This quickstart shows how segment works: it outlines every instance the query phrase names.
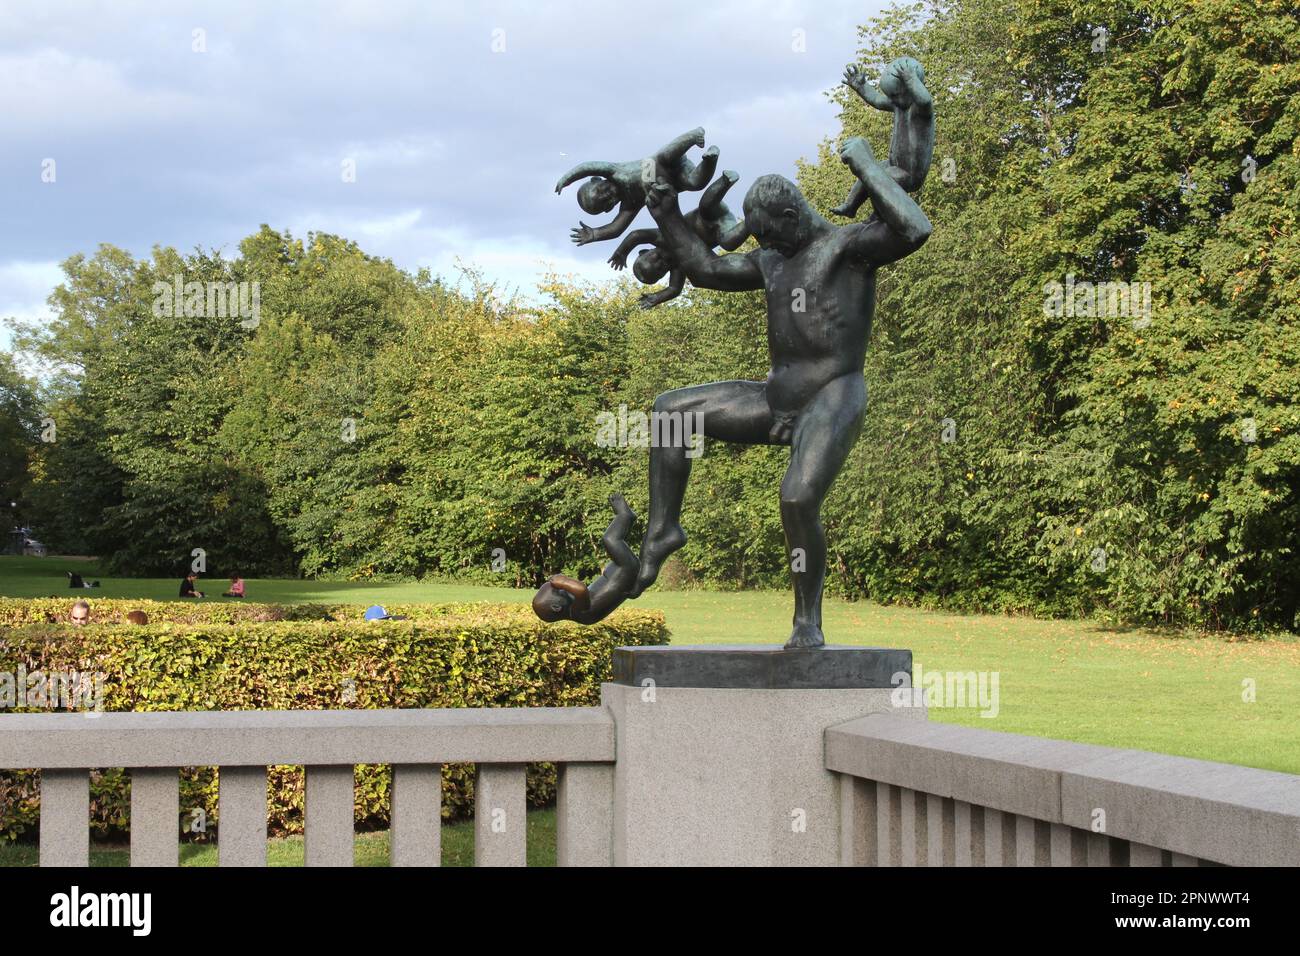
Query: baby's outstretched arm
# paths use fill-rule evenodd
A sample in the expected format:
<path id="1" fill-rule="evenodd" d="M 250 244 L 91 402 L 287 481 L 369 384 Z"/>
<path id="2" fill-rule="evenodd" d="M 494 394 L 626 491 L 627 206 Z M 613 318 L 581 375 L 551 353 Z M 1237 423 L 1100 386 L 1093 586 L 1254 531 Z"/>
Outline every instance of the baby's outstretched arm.
<path id="1" fill-rule="evenodd" d="M 904 87 L 910 95 L 913 107 L 924 117 L 931 117 L 933 110 L 933 99 L 916 68 L 911 68 L 898 71 Z"/>
<path id="2" fill-rule="evenodd" d="M 893 111 L 895 106 L 885 94 L 867 81 L 865 73 L 855 64 L 849 64 L 845 69 L 843 83 L 860 96 L 868 105 L 883 111 Z"/>
<path id="3" fill-rule="evenodd" d="M 686 274 L 679 268 L 673 268 L 670 274 L 668 287 L 656 292 L 643 294 L 637 304 L 643 309 L 649 309 L 679 296 L 684 289 Z"/>
<path id="4" fill-rule="evenodd" d="M 591 176 L 614 177 L 617 171 L 617 164 L 601 161 L 588 161 L 576 166 L 558 180 L 554 190 L 558 195 L 564 188 L 580 179 L 586 178 Z"/>
<path id="5" fill-rule="evenodd" d="M 625 268 L 628 255 L 636 246 L 645 244 L 655 246 L 659 244 L 661 235 L 659 229 L 638 229 L 627 234 L 608 260 L 609 264 L 616 270 L 621 270 Z"/>
<path id="6" fill-rule="evenodd" d="M 643 205 L 624 201 L 616 218 L 605 225 L 593 228 L 580 221 L 577 227 L 571 230 L 571 238 L 574 243 L 580 246 L 593 242 L 606 240 L 621 235 L 636 217 Z"/>

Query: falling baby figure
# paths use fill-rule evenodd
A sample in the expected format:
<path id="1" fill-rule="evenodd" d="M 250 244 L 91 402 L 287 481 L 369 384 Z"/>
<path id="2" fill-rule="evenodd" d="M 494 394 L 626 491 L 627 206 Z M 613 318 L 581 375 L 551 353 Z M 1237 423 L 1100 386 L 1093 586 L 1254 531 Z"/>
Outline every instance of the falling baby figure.
<path id="1" fill-rule="evenodd" d="M 676 191 L 696 191 L 704 188 L 712 176 L 718 160 L 718 149 L 714 147 L 707 150 L 698 166 L 685 157 L 685 153 L 693 146 L 704 146 L 706 134 L 701 126 L 674 139 L 647 159 L 617 163 L 600 161 L 586 162 L 574 167 L 557 182 L 555 189 L 557 195 L 568 185 L 586 176 L 593 177 L 578 190 L 578 203 L 587 214 L 598 215 L 619 206 L 618 215 L 610 223 L 593 228 L 582 222 L 571 231 L 571 239 L 578 245 L 615 238 L 624 232 L 644 206 L 647 186 L 655 181 L 670 183 Z"/>
<path id="2" fill-rule="evenodd" d="M 879 110 L 894 112 L 894 124 L 890 143 L 887 172 L 906 192 L 913 193 L 920 189 L 928 173 L 932 161 L 935 133 L 932 97 L 924 85 L 924 70 L 920 63 L 909 57 L 901 57 L 888 64 L 882 72 L 878 89 L 871 86 L 860 69 L 853 63 L 846 68 L 843 82 L 868 104 Z M 868 192 L 861 180 L 855 180 L 848 197 L 843 204 L 830 210 L 834 215 L 852 218 L 868 197 Z"/>
<path id="3" fill-rule="evenodd" d="M 559 574 L 553 575 L 536 593 L 531 606 L 538 617 L 547 622 L 569 619 L 582 624 L 594 624 L 606 617 L 630 596 L 640 568 L 639 558 L 625 540 L 636 517 L 621 494 L 613 494 L 608 501 L 616 514 L 602 539 L 602 544 L 610 559 L 602 574 L 589 586 L 575 579 Z"/>
<path id="4" fill-rule="evenodd" d="M 668 273 L 670 280 L 667 289 L 642 295 L 638 303 L 642 309 L 650 308 L 677 297 L 684 288 L 686 276 L 663 243 L 659 229 L 638 229 L 628 234 L 608 260 L 613 269 L 620 270 L 626 266 L 627 256 L 636 245 L 647 244 L 653 247 L 640 252 L 632 268 L 637 279 L 647 285 L 654 285 Z M 739 222 L 722 199 L 740 177 L 735 171 L 727 170 L 703 192 L 697 208 L 686 214 L 685 219 L 698 236 L 711 248 L 720 247 L 727 251 L 733 251 L 741 246 L 749 234 L 744 222 Z"/>

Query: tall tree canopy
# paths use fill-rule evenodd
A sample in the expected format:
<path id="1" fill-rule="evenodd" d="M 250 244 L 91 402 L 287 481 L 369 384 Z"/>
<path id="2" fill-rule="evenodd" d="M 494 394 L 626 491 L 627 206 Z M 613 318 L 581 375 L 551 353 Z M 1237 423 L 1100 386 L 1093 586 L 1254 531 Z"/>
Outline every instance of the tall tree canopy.
<path id="1" fill-rule="evenodd" d="M 881 600 L 1060 613 L 1106 612 L 1126 620 L 1269 628 L 1298 626 L 1300 508 L 1300 266 L 1296 225 L 1300 202 L 1300 26 L 1294 6 L 1275 0 L 1244 5 L 1226 0 L 941 0 L 897 7 L 862 29 L 860 60 L 870 74 L 898 55 L 924 63 L 938 123 L 934 168 L 918 199 L 936 227 L 923 250 L 884 271 L 866 374 L 870 398 L 864 434 L 826 504 L 832 589 Z M 8 462 L 24 461 L 25 500 L 53 545 L 107 555 L 122 572 L 178 571 L 202 547 L 213 569 L 359 576 L 447 574 L 530 584 L 555 571 L 595 574 L 611 490 L 645 510 L 646 450 L 600 445 L 595 420 L 603 412 L 648 410 L 656 393 L 682 385 L 767 372 L 762 297 L 698 291 L 644 314 L 629 283 L 594 287 L 553 280 L 539 305 L 502 302 L 481 279 L 450 286 L 425 274 L 409 275 L 336 236 L 295 237 L 264 227 L 241 244 L 237 258 L 159 249 L 142 262 L 111 246 L 67 261 L 52 324 L 18 339 L 62 370 L 38 396 L 0 362 L 0 437 Z M 691 540 L 673 563 L 676 575 L 725 587 L 786 584 L 776 493 L 786 452 L 708 445 L 695 470 L 683 520 Z M 800 186 L 823 214 L 843 200 L 851 178 L 835 152 L 843 136 L 864 135 L 885 155 L 890 121 L 838 88 L 843 122 L 800 169 Z M 258 283 L 260 317 L 158 314 L 156 282 Z M 39 443 L 33 425 L 43 415 L 57 421 L 58 441 Z"/>

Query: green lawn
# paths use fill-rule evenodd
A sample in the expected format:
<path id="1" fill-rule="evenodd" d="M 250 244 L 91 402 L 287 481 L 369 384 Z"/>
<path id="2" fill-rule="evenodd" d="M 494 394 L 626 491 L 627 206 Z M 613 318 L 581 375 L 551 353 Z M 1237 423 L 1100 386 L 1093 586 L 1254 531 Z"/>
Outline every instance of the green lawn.
<path id="1" fill-rule="evenodd" d="M 554 866 L 556 855 L 554 810 L 539 810 L 528 813 L 527 834 L 528 865 L 534 867 Z M 442 826 L 442 866 L 472 866 L 474 838 L 472 823 L 460 822 Z M 354 841 L 354 864 L 361 867 L 389 865 L 389 833 L 383 832 L 357 834 Z M 287 867 L 304 866 L 304 846 L 302 836 L 268 840 L 268 866 Z M 0 867 L 35 866 L 39 863 L 37 846 L 29 844 L 7 844 L 0 842 Z M 182 844 L 180 848 L 181 865 L 201 867 L 218 865 L 218 848 L 211 844 Z M 129 865 L 129 850 L 124 846 L 92 846 L 89 864 L 94 867 L 125 867 Z"/>
<path id="2" fill-rule="evenodd" d="M 1017 617 L 957 615 L 827 599 L 824 628 L 832 643 L 911 648 L 916 664 L 925 671 L 978 671 L 998 674 L 999 706 L 997 717 L 981 717 L 977 709 L 931 709 L 932 719 L 997 730 L 1149 750 L 1300 774 L 1300 640 L 1232 641 L 1219 637 L 1170 635 L 1139 629 L 1110 629 L 1089 621 L 1048 621 Z M 785 592 L 726 593 L 652 590 L 636 604 L 665 611 L 675 644 L 782 643 L 788 634 L 792 598 Z M 252 601 L 386 603 L 478 600 L 508 602 L 529 600 L 529 591 L 439 583 L 375 584 L 281 580 L 249 580 L 248 595 Z M 101 590 L 80 592 L 92 601 L 97 597 L 175 599 L 179 580 L 111 579 L 95 573 L 94 566 L 57 558 L 0 558 L 0 596 L 71 595 L 63 572 L 75 568 L 104 582 Z M 1254 685 L 1254 702 L 1242 700 L 1246 681 Z"/>

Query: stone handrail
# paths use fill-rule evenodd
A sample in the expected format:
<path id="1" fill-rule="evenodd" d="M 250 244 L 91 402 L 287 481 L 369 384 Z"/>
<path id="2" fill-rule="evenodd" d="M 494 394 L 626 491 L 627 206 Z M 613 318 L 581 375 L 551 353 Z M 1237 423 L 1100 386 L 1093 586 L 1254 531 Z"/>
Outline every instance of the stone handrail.
<path id="1" fill-rule="evenodd" d="M 827 729 L 825 736 L 825 767 L 841 775 L 841 862 L 846 865 L 1121 865 L 1300 865 L 1300 776 L 1161 754 L 1060 741 L 885 715 L 859 718 Z"/>
<path id="2" fill-rule="evenodd" d="M 613 721 L 603 708 L 566 708 L 18 714 L 5 715 L 0 723 L 0 769 L 41 769 L 40 864 L 87 866 L 89 849 L 89 768 L 124 767 L 131 771 L 131 865 L 177 865 L 179 848 L 179 767 L 218 766 L 218 859 L 220 865 L 266 865 L 266 770 L 271 765 L 305 766 L 305 835 L 306 865 L 351 865 L 353 856 L 353 780 L 355 764 L 393 764 L 391 855 L 394 865 L 438 865 L 440 858 L 441 763 L 476 763 L 475 862 L 480 865 L 526 865 L 525 763 L 542 761 L 560 764 L 556 860 L 562 865 L 609 864 L 615 738 Z"/>
<path id="3" fill-rule="evenodd" d="M 911 670 L 906 651 L 833 647 L 814 656 L 773 647 L 625 648 L 615 652 L 615 680 L 601 685 L 601 707 L 383 710 L 8 714 L 0 716 L 0 769 L 40 769 L 40 862 L 84 866 L 89 860 L 89 780 L 91 768 L 127 768 L 131 781 L 129 828 L 132 866 L 179 863 L 179 767 L 218 767 L 217 859 L 222 866 L 267 864 L 267 767 L 305 766 L 305 855 L 308 866 L 352 864 L 355 765 L 392 764 L 390 851 L 395 865 L 437 865 L 440 859 L 441 764 L 475 763 L 475 863 L 524 866 L 527 857 L 525 765 L 545 761 L 558 765 L 557 860 L 561 865 L 786 865 L 1077 866 L 1300 865 L 1300 776 L 1176 757 L 930 722 L 925 707 L 899 705 L 891 677 Z"/>

